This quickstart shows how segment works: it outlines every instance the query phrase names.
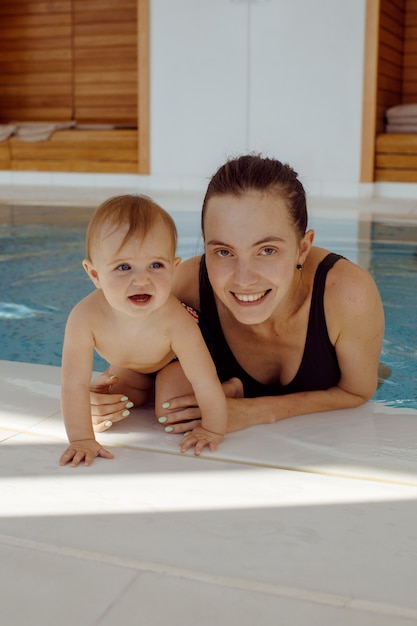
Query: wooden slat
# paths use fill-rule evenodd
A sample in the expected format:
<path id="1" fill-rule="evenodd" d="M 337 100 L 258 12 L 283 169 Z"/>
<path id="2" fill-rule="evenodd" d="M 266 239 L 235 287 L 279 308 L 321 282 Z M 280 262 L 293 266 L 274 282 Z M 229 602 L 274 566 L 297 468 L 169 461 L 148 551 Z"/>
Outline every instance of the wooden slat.
<path id="1" fill-rule="evenodd" d="M 413 183 L 417 183 L 417 170 L 413 171 L 414 170 L 376 169 L 375 172 L 375 181 L 380 182 L 394 182 Z"/>
<path id="2" fill-rule="evenodd" d="M 403 54 L 402 49 L 395 50 L 380 43 L 378 50 L 378 56 L 379 66 L 378 70 L 384 72 L 385 66 L 386 64 L 390 64 L 398 68 L 398 72 L 401 73 L 401 70 L 403 62 Z"/>
<path id="3" fill-rule="evenodd" d="M 400 155 L 402 154 L 394 155 L 387 155 L 383 154 L 381 155 L 377 155 L 376 160 L 376 167 L 382 169 L 395 169 L 406 170 L 404 169 L 413 170 L 417 170 L 417 154 L 411 155 Z"/>
<path id="4" fill-rule="evenodd" d="M 377 84 L 378 35 L 379 31 L 379 3 L 375 0 L 368 0 L 366 10 L 366 22 L 365 55 L 363 88 L 364 94 L 363 98 L 362 121 L 362 142 L 361 165 L 361 172 L 360 176 L 361 182 L 370 182 L 373 180 L 374 168 L 374 157 L 375 151 L 374 146 L 377 118 L 376 118 Z"/>
<path id="5" fill-rule="evenodd" d="M 376 149 L 377 153 L 404 153 L 408 154 L 417 153 L 417 134 L 406 134 L 389 133 L 385 134 L 379 134 L 376 138 Z"/>
<path id="6" fill-rule="evenodd" d="M 41 161 L 37 159 L 33 161 L 27 160 L 11 161 L 11 169 L 18 171 L 40 171 L 63 172 L 108 173 L 137 173 L 137 162 L 97 161 L 64 160 L 60 162 L 56 160 L 50 161 Z"/>
<path id="7" fill-rule="evenodd" d="M 65 86 L 69 84 L 72 78 L 72 74 L 69 70 L 68 72 L 44 72 L 42 75 L 42 83 L 58 85 L 61 84 Z M 18 86 L 26 85 L 30 86 L 38 84 L 38 77 L 30 72 L 19 75 L 19 81 Z M 11 88 L 17 85 L 16 80 L 16 76 L 13 74 L 2 74 L 1 81 L 3 86 L 2 89 L 2 93 L 5 92 L 5 88 Z"/>
<path id="8" fill-rule="evenodd" d="M 29 121 L 44 121 L 54 122 L 67 121 L 71 120 L 72 108 L 70 107 L 54 107 L 49 105 L 45 106 L 26 108 L 19 108 L 18 106 L 14 106 L 11 108 L 2 107 L 2 121 L 18 121 L 22 122 Z"/>
<path id="9" fill-rule="evenodd" d="M 119 1 L 117 4 L 118 11 L 118 15 L 122 17 L 127 23 L 136 22 L 136 1 L 125 3 L 124 8 Z M 74 22 L 76 25 L 87 24 L 97 24 L 97 10 L 85 10 L 87 5 L 84 5 L 84 10 L 74 16 Z M 117 19 L 117 15 L 115 15 L 114 4 L 113 7 L 108 9 L 104 9 L 100 5 L 100 20 L 102 24 L 107 22 L 114 23 Z"/>
<path id="10" fill-rule="evenodd" d="M 378 86 L 380 90 L 397 94 L 401 93 L 402 82 L 401 77 L 393 78 L 389 76 L 381 75 L 378 82 Z"/>
<path id="11" fill-rule="evenodd" d="M 138 112 L 137 116 L 138 122 L 139 143 L 138 150 L 138 162 L 139 172 L 143 174 L 150 174 L 150 100 L 149 49 L 150 47 L 149 34 L 150 9 L 149 4 L 150 0 L 137 0 L 138 21 L 138 40 L 137 44 L 138 66 Z"/>
<path id="12" fill-rule="evenodd" d="M 125 83 L 130 85 L 134 85 L 135 91 L 137 90 L 137 73 L 130 70 L 126 70 L 122 65 L 114 71 L 107 72 L 104 76 L 102 72 L 94 72 L 96 71 L 89 72 L 87 71 L 77 75 L 74 78 L 74 83 L 79 86 L 87 84 L 88 85 L 99 87 L 101 85 L 106 84 L 110 81 L 112 84 L 119 83 Z"/>
<path id="13" fill-rule="evenodd" d="M 2 141 L 0 141 L 0 170 L 7 170 L 11 169 L 11 164 L 9 146 L 9 142 L 6 140 Z"/>
<path id="14" fill-rule="evenodd" d="M 115 17 L 120 14 L 123 14 L 124 10 L 136 7 L 136 0 L 117 0 L 116 5 L 114 0 L 75 0 L 78 4 L 83 13 L 89 12 L 93 12 L 97 14 L 98 11 L 112 11 Z"/>
<path id="15" fill-rule="evenodd" d="M 2 0 L 1 5 L 1 16 L 11 16 L 20 15 L 25 17 L 31 14 L 42 15 L 47 15 L 51 13 L 59 14 L 58 13 L 66 14 L 71 12 L 72 0 L 48 0 L 44 1 L 22 0 Z"/>
<path id="16" fill-rule="evenodd" d="M 133 112 L 136 109 L 124 107 L 120 107 L 120 110 L 113 111 L 108 107 L 95 107 L 89 106 L 84 108 L 79 107 L 78 110 L 79 119 L 82 119 L 84 124 L 96 124 L 98 119 L 101 119 L 100 123 L 109 124 L 114 124 L 120 126 L 136 126 L 136 117 Z"/>
<path id="17" fill-rule="evenodd" d="M 124 172 L 128 173 L 137 172 L 138 135 L 136 130 L 65 130 L 55 132 L 48 140 L 40 142 L 24 142 L 14 136 L 8 140 L 10 147 L 12 169 L 18 170 L 33 169 L 37 171 L 119 172 Z"/>

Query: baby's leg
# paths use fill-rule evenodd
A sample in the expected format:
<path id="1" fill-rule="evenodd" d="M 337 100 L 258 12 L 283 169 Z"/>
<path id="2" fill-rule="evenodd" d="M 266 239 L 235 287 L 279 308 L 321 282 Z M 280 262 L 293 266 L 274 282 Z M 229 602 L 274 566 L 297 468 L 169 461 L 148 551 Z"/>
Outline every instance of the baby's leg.
<path id="1" fill-rule="evenodd" d="M 154 377 L 150 375 L 141 373 L 128 369 L 118 367 L 111 365 L 108 370 L 108 373 L 115 376 L 119 379 L 115 384 L 111 386 L 111 393 L 119 393 L 128 397 L 129 401 L 133 402 L 134 406 L 140 406 L 144 404 L 153 396 L 154 386 Z"/>
<path id="2" fill-rule="evenodd" d="M 157 418 L 167 415 L 167 409 L 162 408 L 162 403 L 173 398 L 180 398 L 184 396 L 195 395 L 191 384 L 186 377 L 179 362 L 180 361 L 173 361 L 159 371 L 156 378 L 155 391 L 155 413 Z M 187 408 L 188 404 L 184 404 L 184 408 Z"/>

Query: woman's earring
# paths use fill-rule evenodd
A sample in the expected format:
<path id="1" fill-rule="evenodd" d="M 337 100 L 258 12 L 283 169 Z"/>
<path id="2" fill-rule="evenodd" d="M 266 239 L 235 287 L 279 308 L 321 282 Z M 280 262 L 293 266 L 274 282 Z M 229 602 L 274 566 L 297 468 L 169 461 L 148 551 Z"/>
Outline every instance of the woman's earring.
<path id="1" fill-rule="evenodd" d="M 297 264 L 296 268 L 298 268 L 296 269 L 300 271 L 302 270 L 302 266 L 301 264 Z"/>

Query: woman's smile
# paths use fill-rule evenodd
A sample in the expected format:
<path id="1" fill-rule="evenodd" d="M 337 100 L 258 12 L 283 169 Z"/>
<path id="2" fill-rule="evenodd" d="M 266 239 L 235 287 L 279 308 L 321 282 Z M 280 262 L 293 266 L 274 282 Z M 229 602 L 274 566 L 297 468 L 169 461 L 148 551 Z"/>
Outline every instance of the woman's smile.
<path id="1" fill-rule="evenodd" d="M 270 289 L 264 291 L 256 293 L 252 293 L 248 294 L 244 293 L 231 292 L 234 297 L 238 301 L 243 304 L 249 304 L 258 303 L 264 300 L 265 296 L 272 290 Z"/>

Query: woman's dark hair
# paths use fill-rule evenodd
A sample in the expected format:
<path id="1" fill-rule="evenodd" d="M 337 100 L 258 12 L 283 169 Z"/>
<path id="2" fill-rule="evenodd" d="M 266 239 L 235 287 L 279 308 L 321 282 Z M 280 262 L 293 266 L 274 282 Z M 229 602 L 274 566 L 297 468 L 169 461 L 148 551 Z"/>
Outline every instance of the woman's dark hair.
<path id="1" fill-rule="evenodd" d="M 245 155 L 229 160 L 220 167 L 210 180 L 203 202 L 201 224 L 204 236 L 204 221 L 207 204 L 211 197 L 228 194 L 239 196 L 250 190 L 274 194 L 284 200 L 294 225 L 301 238 L 306 233 L 308 220 L 305 191 L 301 183 L 297 178 L 298 174 L 288 165 L 282 163 L 276 159 L 264 158 L 259 155 Z"/>

